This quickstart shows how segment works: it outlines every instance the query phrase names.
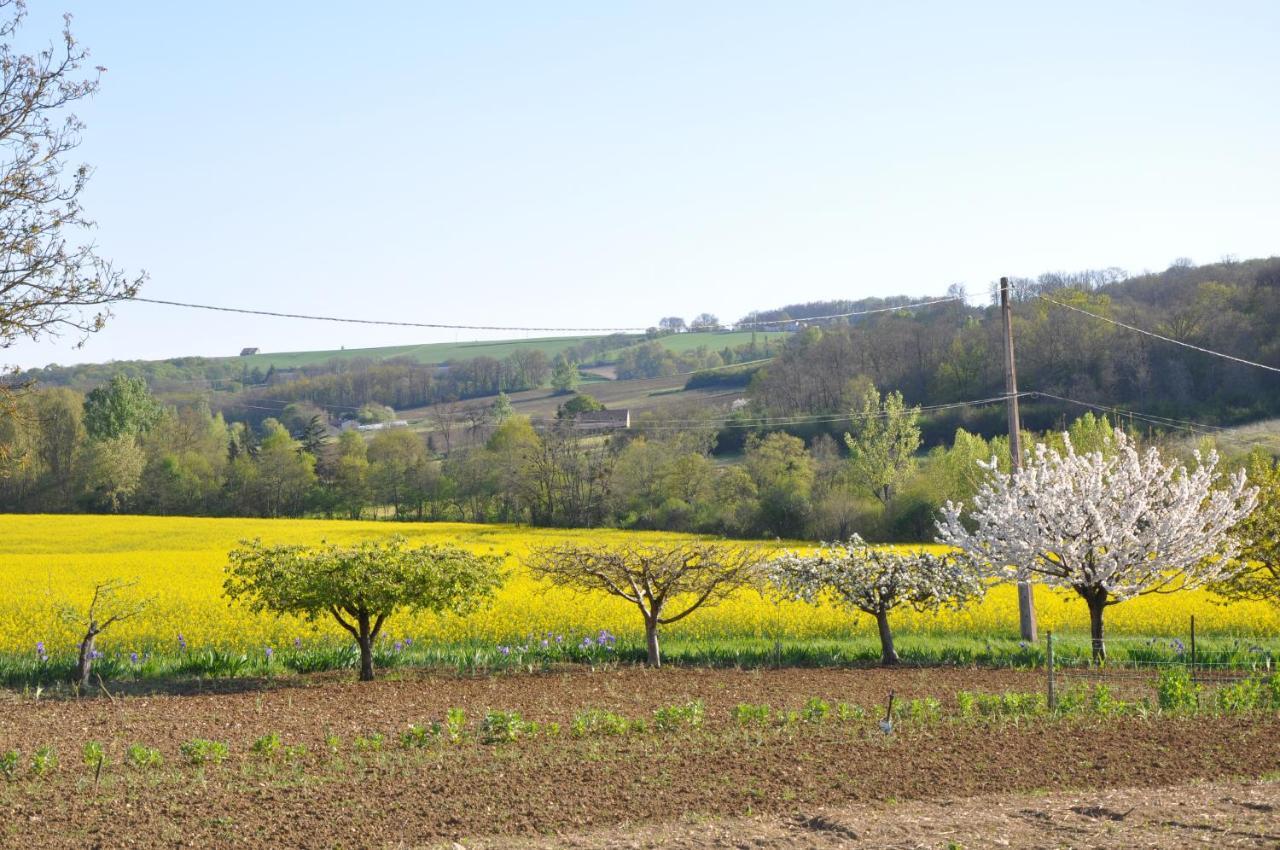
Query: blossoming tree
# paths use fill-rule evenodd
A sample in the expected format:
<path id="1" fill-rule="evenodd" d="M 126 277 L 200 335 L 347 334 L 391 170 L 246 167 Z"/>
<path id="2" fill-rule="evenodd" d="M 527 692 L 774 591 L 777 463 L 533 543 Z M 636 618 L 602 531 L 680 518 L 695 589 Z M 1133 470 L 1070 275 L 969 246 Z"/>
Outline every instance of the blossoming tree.
<path id="1" fill-rule="evenodd" d="M 768 572 L 770 579 L 783 595 L 814 603 L 830 598 L 874 617 L 877 622 L 884 666 L 899 662 L 888 618 L 890 610 L 905 605 L 922 611 L 937 610 L 945 605 L 958 609 L 984 594 L 982 578 L 964 561 L 951 556 L 870 546 L 855 534 L 845 544 L 827 544 L 812 554 L 785 553 L 771 561 Z"/>
<path id="2" fill-rule="evenodd" d="M 999 577 L 1035 581 L 1076 592 L 1089 605 L 1093 658 L 1105 659 L 1103 616 L 1106 607 L 1143 594 L 1172 592 L 1218 581 L 1238 568 L 1231 562 L 1239 545 L 1230 532 L 1254 508 L 1257 490 L 1247 486 L 1243 470 L 1223 480 L 1215 452 L 1203 457 L 1197 452 L 1195 470 L 1162 459 L 1155 446 L 1142 452 L 1118 429 L 1110 452 L 1077 453 L 1068 436 L 1061 452 L 1042 443 L 1017 474 L 999 472 L 992 463 L 983 464 L 989 473 L 974 499 L 974 509 L 962 519 L 963 504 L 947 502 L 938 525 L 940 542 L 956 547 L 975 567 Z"/>

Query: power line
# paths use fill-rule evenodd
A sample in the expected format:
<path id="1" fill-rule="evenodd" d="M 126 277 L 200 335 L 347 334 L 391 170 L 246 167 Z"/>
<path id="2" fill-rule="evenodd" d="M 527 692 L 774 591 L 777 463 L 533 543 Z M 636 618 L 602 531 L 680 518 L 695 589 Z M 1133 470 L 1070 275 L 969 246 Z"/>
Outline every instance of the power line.
<path id="1" fill-rule="evenodd" d="M 667 429 L 697 427 L 757 428 L 776 427 L 788 425 L 833 423 L 859 419 L 884 418 L 893 414 L 883 411 L 866 411 L 841 414 L 823 414 L 765 417 L 716 417 L 694 420 L 638 420 L 632 425 L 632 429 Z M 1007 402 L 1006 394 L 987 398 L 915 407 L 911 409 L 922 414 L 964 407 Z M 559 421 L 543 417 L 530 422 L 550 424 Z M 1020 394 L 1020 396 L 1033 395 L 1029 391 Z"/>
<path id="2" fill-rule="evenodd" d="M 230 307 L 166 300 L 136 296 L 128 300 L 143 303 L 246 315 L 365 325 L 457 330 L 578 333 L 608 333 L 613 332 L 644 333 L 650 326 L 616 327 L 550 327 L 482 325 L 416 322 L 396 320 L 381 320 L 270 311 L 250 308 Z M 786 324 L 870 315 L 963 300 L 957 296 L 929 301 L 801 319 L 754 321 L 737 323 L 746 329 L 759 325 Z"/>
<path id="3" fill-rule="evenodd" d="M 736 327 L 749 328 L 759 325 L 765 325 L 799 323 L 877 314 L 958 301 L 965 300 L 957 295 L 944 298 L 881 308 L 820 316 L 757 321 L 748 319 L 737 323 Z"/>
<path id="4" fill-rule="evenodd" d="M 128 300 L 146 303 L 228 313 L 352 324 L 456 330 L 509 331 L 526 332 L 580 332 L 585 333 L 608 332 L 644 332 L 647 327 L 546 327 L 479 325 L 416 322 L 389 320 L 376 320 L 270 311 L 246 308 L 227 307 L 148 298 L 136 296 Z"/>
<path id="5" fill-rule="evenodd" d="M 1121 322 L 1048 297 L 1038 293 L 1037 297 L 1049 303 L 1111 324 L 1137 333 L 1203 353 L 1218 357 L 1242 364 L 1264 369 L 1273 372 L 1280 373 L 1280 368 L 1256 362 L 1182 341 L 1151 331 Z"/>
<path id="6" fill-rule="evenodd" d="M 1173 428 L 1193 433 L 1210 435 L 1230 431 L 1227 427 L 1196 422 L 1191 420 L 1179 419 L 1134 411 L 1107 405 L 1101 405 L 1040 391 L 1033 391 L 1027 394 L 1036 397 L 1042 397 L 1076 405 L 1104 413 L 1111 413 L 1140 420 L 1156 426 Z"/>

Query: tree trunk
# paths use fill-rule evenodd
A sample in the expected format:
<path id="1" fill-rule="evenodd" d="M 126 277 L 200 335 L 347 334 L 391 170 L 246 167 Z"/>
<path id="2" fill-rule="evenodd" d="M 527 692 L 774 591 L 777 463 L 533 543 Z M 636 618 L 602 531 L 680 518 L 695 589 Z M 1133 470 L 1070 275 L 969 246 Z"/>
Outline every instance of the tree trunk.
<path id="1" fill-rule="evenodd" d="M 1090 617 L 1092 648 L 1092 655 L 1094 663 L 1103 663 L 1106 658 L 1106 652 L 1104 638 L 1103 616 L 1107 600 L 1106 590 L 1096 590 L 1085 597 L 1088 605 Z"/>
<path id="2" fill-rule="evenodd" d="M 658 634 L 658 624 L 655 617 L 654 619 L 646 618 L 646 631 L 647 665 L 656 668 L 660 668 L 661 664 L 661 658 Z"/>
<path id="3" fill-rule="evenodd" d="M 358 640 L 360 651 L 360 666 L 359 681 L 370 681 L 374 680 L 373 653 L 373 640 L 367 634 L 361 636 Z"/>
<path id="4" fill-rule="evenodd" d="M 373 637 L 369 615 L 364 614 L 357 617 L 359 634 L 357 640 L 360 648 L 361 664 L 359 681 L 374 681 L 373 654 Z"/>
<path id="5" fill-rule="evenodd" d="M 899 659 L 894 646 L 893 636 L 888 621 L 887 611 L 881 610 L 876 615 L 882 651 L 882 665 L 891 666 L 899 663 Z"/>
<path id="6" fill-rule="evenodd" d="M 89 685 L 95 650 L 96 631 L 90 628 L 80 645 L 77 664 L 74 675 L 74 681 L 82 688 L 87 688 Z"/>

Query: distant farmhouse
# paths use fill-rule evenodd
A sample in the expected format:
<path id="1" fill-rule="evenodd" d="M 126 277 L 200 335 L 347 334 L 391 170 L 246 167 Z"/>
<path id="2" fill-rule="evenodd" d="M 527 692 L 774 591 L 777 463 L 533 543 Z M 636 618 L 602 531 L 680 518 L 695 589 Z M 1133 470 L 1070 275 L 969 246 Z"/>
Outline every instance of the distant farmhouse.
<path id="1" fill-rule="evenodd" d="M 624 430 L 630 428 L 630 409 L 616 409 L 613 410 L 585 411 L 577 414 L 573 420 L 575 428 L 581 430 L 601 431 L 606 430 Z"/>
<path id="2" fill-rule="evenodd" d="M 242 357 L 255 355 L 259 353 L 260 349 L 257 347 L 247 347 L 241 349 L 239 357 L 240 355 Z"/>

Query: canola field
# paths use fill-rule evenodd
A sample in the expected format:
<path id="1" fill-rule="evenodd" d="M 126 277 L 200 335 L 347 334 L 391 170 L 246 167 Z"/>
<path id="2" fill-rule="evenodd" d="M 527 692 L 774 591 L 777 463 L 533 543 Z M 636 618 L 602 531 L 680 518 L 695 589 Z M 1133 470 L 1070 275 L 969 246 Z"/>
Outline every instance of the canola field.
<path id="1" fill-rule="evenodd" d="M 32 653 L 38 641 L 49 654 L 70 652 L 77 641 L 77 627 L 62 614 L 68 606 L 85 609 L 95 583 L 115 578 L 137 583 L 129 592 L 151 600 L 143 614 L 104 633 L 99 645 L 120 652 L 169 652 L 181 647 L 261 652 L 263 648 L 349 640 L 335 623 L 250 613 L 221 594 L 226 553 L 242 539 L 257 538 L 274 543 L 312 544 L 401 534 L 413 541 L 447 543 L 504 556 L 510 576 L 491 607 L 466 618 L 401 615 L 389 621 L 384 631 L 389 640 L 406 639 L 422 644 L 494 646 L 545 634 L 589 634 L 603 629 L 631 642 L 640 636 L 639 616 L 626 602 L 601 595 L 583 595 L 542 586 L 523 570 L 519 559 L 533 547 L 567 539 L 621 540 L 638 533 L 612 530 L 556 530 L 462 524 L 239 519 L 173 517 L 0 515 L 0 574 L 5 604 L 0 605 L 0 654 Z M 842 609 L 778 601 L 746 590 L 720 606 L 703 610 L 668 628 L 666 636 L 684 641 L 784 640 L 802 641 L 874 636 L 874 621 Z M 1110 636 L 1184 636 L 1193 613 L 1199 634 L 1261 640 L 1280 635 L 1280 610 L 1265 603 L 1222 603 L 1206 591 L 1134 599 L 1107 610 Z M 976 638 L 1017 636 L 1017 612 L 1015 588 L 1000 586 L 976 607 L 935 616 L 903 611 L 892 617 L 898 636 Z M 1079 599 L 1036 588 L 1040 627 L 1064 634 L 1087 632 L 1087 612 Z"/>

